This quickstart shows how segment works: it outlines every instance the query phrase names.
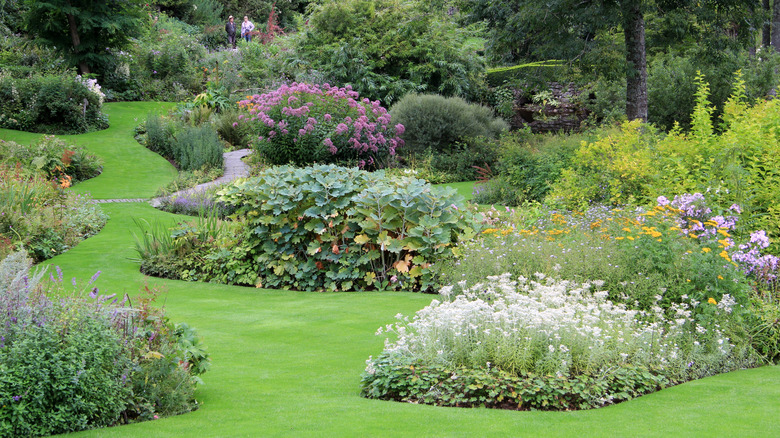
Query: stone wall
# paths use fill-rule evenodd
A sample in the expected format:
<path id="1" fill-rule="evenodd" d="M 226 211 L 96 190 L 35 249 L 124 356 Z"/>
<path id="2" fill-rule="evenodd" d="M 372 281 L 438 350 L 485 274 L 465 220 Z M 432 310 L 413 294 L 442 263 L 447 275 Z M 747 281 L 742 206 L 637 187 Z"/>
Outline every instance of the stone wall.
<path id="1" fill-rule="evenodd" d="M 573 103 L 581 92 L 572 84 L 563 84 L 555 82 L 547 84 L 555 102 L 546 105 L 532 102 L 533 95 L 526 95 L 522 89 L 515 89 L 514 114 L 510 122 L 511 128 L 516 129 L 529 126 L 534 133 L 563 131 L 567 132 L 579 130 L 583 121 L 588 117 L 588 110 Z"/>

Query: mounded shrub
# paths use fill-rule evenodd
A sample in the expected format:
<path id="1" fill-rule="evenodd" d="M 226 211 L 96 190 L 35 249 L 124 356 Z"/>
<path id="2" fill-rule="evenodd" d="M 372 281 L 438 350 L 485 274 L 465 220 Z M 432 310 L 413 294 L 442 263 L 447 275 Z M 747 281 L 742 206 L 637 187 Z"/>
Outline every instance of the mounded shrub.
<path id="1" fill-rule="evenodd" d="M 101 111 L 104 96 L 95 80 L 89 80 L 67 75 L 50 75 L 16 79 L 9 77 L 0 77 L 0 127 L 19 130 L 52 134 L 78 134 L 92 130 L 105 129 L 108 125 L 108 119 Z"/>
<path id="2" fill-rule="evenodd" d="M 368 359 L 362 382 L 364 397 L 453 406 L 481 406 L 514 409 L 568 410 L 598 407 L 626 400 L 686 381 L 763 363 L 739 334 L 743 308 L 725 296 L 721 302 L 686 302 L 668 307 L 666 316 L 660 298 L 652 311 L 638 311 L 610 301 L 598 282 L 584 284 L 548 279 L 542 274 L 537 275 L 538 282 L 522 277 L 513 282 L 509 273 L 466 287 L 466 282 L 441 289 L 442 299 L 434 301 L 411 318 L 398 316 L 399 322 L 379 329 L 391 335 L 379 357 Z M 691 312 L 695 306 L 705 307 L 706 318 L 692 317 Z"/>
<path id="3" fill-rule="evenodd" d="M 421 180 L 409 177 L 389 179 L 381 172 L 371 173 L 352 168 L 343 168 L 331 165 L 319 165 L 303 169 L 284 166 L 268 168 L 257 177 L 234 183 L 221 191 L 220 201 L 236 208 L 243 229 L 219 263 L 227 268 L 216 279 L 223 282 L 254 285 L 259 287 L 290 288 L 301 290 L 355 290 L 378 289 L 428 290 L 437 283 L 430 265 L 456 253 L 458 240 L 473 236 L 476 225 L 471 215 L 458 206 L 462 200 L 452 188 L 435 188 Z"/>
<path id="4" fill-rule="evenodd" d="M 378 101 L 361 100 L 358 93 L 349 87 L 339 88 L 328 84 L 318 85 L 294 83 L 290 85 L 283 85 L 270 93 L 250 96 L 239 102 L 239 106 L 247 111 L 248 115 L 239 117 L 256 139 L 256 148 L 270 163 L 279 165 L 292 164 L 301 166 L 317 163 L 331 163 L 357 166 L 370 169 L 386 167 L 403 143 L 398 136 L 404 132 L 403 124 L 391 125 L 391 116 Z"/>
<path id="5" fill-rule="evenodd" d="M 508 124 L 500 118 L 494 117 L 491 109 L 477 104 L 470 104 L 460 98 L 449 98 L 438 95 L 426 94 L 409 94 L 392 106 L 391 111 L 394 120 L 406 127 L 401 135 L 405 145 L 404 154 L 449 153 L 456 142 L 478 137 L 497 138 L 500 134 L 508 129 Z"/>

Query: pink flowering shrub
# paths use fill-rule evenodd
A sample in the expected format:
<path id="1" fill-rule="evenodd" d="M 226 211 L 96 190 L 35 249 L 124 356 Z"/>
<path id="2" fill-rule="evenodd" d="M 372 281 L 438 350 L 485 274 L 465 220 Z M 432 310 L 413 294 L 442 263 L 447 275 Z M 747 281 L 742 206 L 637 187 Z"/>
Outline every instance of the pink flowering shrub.
<path id="1" fill-rule="evenodd" d="M 301 83 L 294 83 L 290 85 L 283 85 L 276 90 L 265 94 L 249 96 L 238 105 L 247 112 L 239 117 L 239 123 L 246 123 L 254 136 L 256 148 L 271 164 L 285 164 L 306 165 L 314 163 L 329 163 L 355 165 L 370 169 L 386 167 L 404 141 L 397 137 L 405 131 L 403 125 L 391 123 L 391 116 L 379 101 L 361 100 L 358 93 L 349 87 L 340 88 L 326 84 L 321 85 Z"/>

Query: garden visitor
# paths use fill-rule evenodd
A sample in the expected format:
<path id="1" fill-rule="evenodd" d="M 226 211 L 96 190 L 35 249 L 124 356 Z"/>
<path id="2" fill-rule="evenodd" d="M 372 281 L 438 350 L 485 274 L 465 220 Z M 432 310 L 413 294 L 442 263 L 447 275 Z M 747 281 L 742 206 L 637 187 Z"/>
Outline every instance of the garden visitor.
<path id="1" fill-rule="evenodd" d="M 232 49 L 236 49 L 236 27 L 234 22 L 234 18 L 231 14 L 225 27 L 228 38 L 228 44 L 232 46 Z"/>
<path id="2" fill-rule="evenodd" d="M 244 37 L 247 42 L 251 42 L 251 33 L 254 29 L 255 28 L 254 24 L 250 21 L 249 22 L 248 16 L 244 16 L 244 20 L 242 24 L 241 31 L 241 36 Z"/>

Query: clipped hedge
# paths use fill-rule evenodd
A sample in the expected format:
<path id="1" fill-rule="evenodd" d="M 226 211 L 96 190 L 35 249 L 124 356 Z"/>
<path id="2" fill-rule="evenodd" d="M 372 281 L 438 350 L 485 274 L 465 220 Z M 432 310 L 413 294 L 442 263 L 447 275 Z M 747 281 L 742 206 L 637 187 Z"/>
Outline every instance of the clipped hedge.
<path id="1" fill-rule="evenodd" d="M 564 75 L 565 67 L 562 61 L 551 60 L 549 61 L 541 61 L 507 67 L 503 67 L 491 68 L 487 70 L 487 81 L 489 86 L 494 87 L 499 87 L 507 83 L 525 82 L 530 83 L 556 81 Z"/>
<path id="2" fill-rule="evenodd" d="M 373 173 L 330 165 L 320 165 L 306 168 L 283 166 L 269 168 L 257 177 L 234 183 L 221 191 L 220 201 L 236 208 L 243 230 L 228 254 L 223 251 L 222 272 L 217 281 L 266 287 L 305 290 L 355 290 L 378 289 L 427 290 L 436 285 L 431 264 L 457 253 L 456 245 L 459 239 L 473 237 L 476 224 L 471 215 L 458 207 L 463 199 L 450 188 L 435 188 L 421 180 L 410 177 L 390 179 L 381 171 Z"/>

